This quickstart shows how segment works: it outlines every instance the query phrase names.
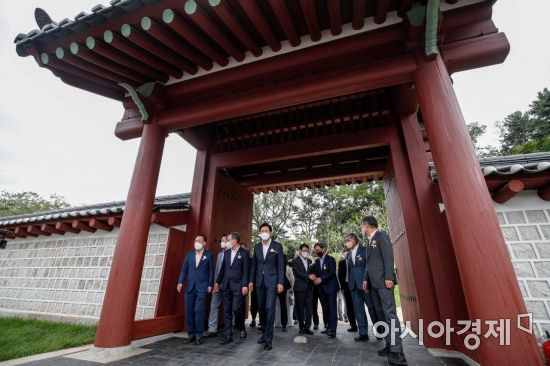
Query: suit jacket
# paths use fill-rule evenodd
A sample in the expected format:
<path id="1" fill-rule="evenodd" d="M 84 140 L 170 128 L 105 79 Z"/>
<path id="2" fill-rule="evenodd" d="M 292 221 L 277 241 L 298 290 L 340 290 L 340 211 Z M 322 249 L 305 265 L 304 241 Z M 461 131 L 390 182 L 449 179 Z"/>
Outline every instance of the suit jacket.
<path id="1" fill-rule="evenodd" d="M 231 261 L 231 251 L 230 249 L 224 252 L 223 261 L 220 271 L 215 282 L 220 285 L 221 290 L 225 291 L 229 290 L 233 292 L 240 292 L 242 288 L 248 286 L 250 258 L 247 251 L 241 248 L 239 248 L 236 253 L 232 264 Z"/>
<path id="2" fill-rule="evenodd" d="M 346 259 L 341 259 L 338 263 L 337 277 L 340 285 L 341 290 L 342 289 L 347 285 L 348 285 L 347 280 L 347 264 Z"/>
<path id="3" fill-rule="evenodd" d="M 320 258 L 317 258 L 315 262 L 315 271 L 319 274 L 318 277 L 320 277 L 322 281 L 320 286 L 324 293 L 329 294 L 333 294 L 339 292 L 339 287 L 336 275 L 336 262 L 334 258 L 328 255 L 325 255 L 323 265 L 321 266 Z"/>
<path id="4" fill-rule="evenodd" d="M 216 279 L 217 278 L 223 263 L 223 259 L 225 250 L 223 248 L 218 254 L 216 259 L 215 270 L 215 274 L 214 278 Z"/>
<path id="5" fill-rule="evenodd" d="M 349 268 L 348 279 L 349 286 L 352 291 L 356 288 L 361 289 L 365 274 L 367 263 L 367 249 L 365 246 L 359 245 L 355 254 L 355 263 L 353 262 L 352 253 L 350 250 L 347 258 L 348 268 Z"/>
<path id="6" fill-rule="evenodd" d="M 188 293 L 192 292 L 194 288 L 199 292 L 207 292 L 208 287 L 213 287 L 214 279 L 214 269 L 213 256 L 211 252 L 204 250 L 204 251 L 197 267 L 196 264 L 195 257 L 196 253 L 194 249 L 186 255 L 179 277 L 178 283 L 183 283 L 187 278 L 186 292 Z"/>
<path id="7" fill-rule="evenodd" d="M 309 274 L 310 270 L 309 269 L 312 263 L 311 259 L 307 258 L 307 268 L 304 267 L 303 261 L 301 257 L 297 257 L 292 260 L 292 270 L 295 278 L 293 291 L 298 292 L 304 292 L 308 291 L 312 289 L 312 283 L 309 279 Z"/>
<path id="8" fill-rule="evenodd" d="M 384 231 L 377 231 L 369 243 L 367 250 L 367 259 L 366 270 L 364 274 L 364 281 L 368 281 L 373 288 L 381 288 L 385 287 L 385 280 L 392 280 L 396 285 L 397 283 L 394 268 L 394 261 L 393 250 L 390 238 Z"/>
<path id="9" fill-rule="evenodd" d="M 264 286 L 268 288 L 275 288 L 279 284 L 284 285 L 286 273 L 285 268 L 286 264 L 284 259 L 283 246 L 279 243 L 271 239 L 265 259 L 264 260 L 262 242 L 257 243 L 254 247 L 254 253 L 252 259 L 250 274 L 250 280 L 256 287 L 260 287 Z"/>

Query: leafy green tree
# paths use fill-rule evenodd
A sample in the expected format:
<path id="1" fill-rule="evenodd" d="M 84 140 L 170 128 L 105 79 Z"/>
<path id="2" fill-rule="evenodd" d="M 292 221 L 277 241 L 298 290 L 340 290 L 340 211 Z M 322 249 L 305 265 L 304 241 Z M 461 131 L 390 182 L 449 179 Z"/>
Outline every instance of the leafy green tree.
<path id="1" fill-rule="evenodd" d="M 63 196 L 52 194 L 47 198 L 43 197 L 37 193 L 29 191 L 14 193 L 10 193 L 6 191 L 0 191 L 0 217 L 25 214 L 44 211 L 61 208 L 68 208 L 70 206 Z"/>
<path id="2" fill-rule="evenodd" d="M 500 130 L 500 134 L 501 152 L 505 155 L 511 154 L 513 147 L 521 145 L 529 140 L 531 131 L 531 123 L 529 113 L 523 113 L 519 110 L 508 115 L 502 121 L 496 122 Z"/>
<path id="3" fill-rule="evenodd" d="M 284 242 L 288 240 L 289 226 L 290 221 L 294 212 L 294 203 L 296 196 L 296 192 L 278 192 L 280 193 L 260 194 L 254 197 L 252 232 L 252 242 L 258 241 L 258 226 L 265 222 L 271 225 L 273 229 L 272 236 L 280 242 Z"/>

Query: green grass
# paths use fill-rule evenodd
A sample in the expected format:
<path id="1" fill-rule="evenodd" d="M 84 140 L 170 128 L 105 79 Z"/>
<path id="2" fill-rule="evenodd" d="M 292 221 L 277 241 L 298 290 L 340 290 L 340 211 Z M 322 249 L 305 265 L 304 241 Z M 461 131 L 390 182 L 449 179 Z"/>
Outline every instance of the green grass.
<path id="1" fill-rule="evenodd" d="M 87 326 L 29 319 L 13 318 L 0 318 L 0 361 L 23 357 L 36 354 L 47 352 L 93 343 L 96 330 L 96 326 Z"/>

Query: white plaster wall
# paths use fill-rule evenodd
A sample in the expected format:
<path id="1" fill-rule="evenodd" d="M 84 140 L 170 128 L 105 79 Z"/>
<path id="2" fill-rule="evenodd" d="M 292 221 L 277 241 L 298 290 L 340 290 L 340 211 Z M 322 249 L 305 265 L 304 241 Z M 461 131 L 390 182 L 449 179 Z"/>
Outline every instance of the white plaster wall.
<path id="1" fill-rule="evenodd" d="M 519 194 L 504 204 L 495 203 L 495 208 L 507 246 L 528 311 L 533 313 L 535 334 L 539 340 L 545 330 L 550 330 L 550 203 L 539 198 L 533 189 Z"/>
<path id="2" fill-rule="evenodd" d="M 116 227 L 111 233 L 99 230 L 94 233 L 67 234 L 9 240 L 5 250 L 0 250 L 0 316 L 14 316 L 32 317 L 91 324 L 96 323 L 100 314 L 118 232 Z M 135 319 L 153 318 L 166 247 L 168 229 L 154 224 L 150 229 Z"/>

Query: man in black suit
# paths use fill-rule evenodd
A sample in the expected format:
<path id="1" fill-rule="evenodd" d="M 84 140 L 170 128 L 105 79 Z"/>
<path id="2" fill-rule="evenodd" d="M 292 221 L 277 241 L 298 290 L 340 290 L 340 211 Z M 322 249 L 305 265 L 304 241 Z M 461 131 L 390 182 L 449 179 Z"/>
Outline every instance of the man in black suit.
<path id="1" fill-rule="evenodd" d="M 228 235 L 227 239 L 232 247 L 224 253 L 223 262 L 214 287 L 214 292 L 222 291 L 224 315 L 224 337 L 221 344 L 231 343 L 233 341 L 232 334 L 233 314 L 235 318 L 235 327 L 240 333 L 241 342 L 245 340 L 247 335 L 244 325 L 244 298 L 248 293 L 249 266 L 250 258 L 247 251 L 239 246 L 240 236 L 236 231 Z"/>
<path id="2" fill-rule="evenodd" d="M 314 284 L 319 285 L 322 293 L 321 301 L 325 302 L 325 306 L 328 322 L 328 329 L 322 332 L 332 338 L 336 338 L 337 318 L 337 294 L 339 290 L 339 287 L 336 274 L 336 262 L 334 258 L 326 254 L 326 246 L 322 243 L 316 243 L 314 249 L 318 256 L 314 266 L 318 275 L 312 273 L 308 276 Z"/>
<path id="3" fill-rule="evenodd" d="M 396 278 L 394 270 L 394 259 L 392 245 L 390 238 L 386 233 L 378 230 L 378 221 L 372 216 L 366 216 L 362 221 L 362 232 L 364 236 L 368 236 L 369 244 L 367 249 L 366 270 L 364 276 L 363 287 L 364 291 L 371 291 L 380 301 L 385 322 L 387 323 L 390 330 L 385 338 L 385 348 L 378 351 L 378 354 L 387 356 L 390 365 L 406 365 L 407 361 L 403 353 L 402 340 L 399 335 L 400 331 L 400 322 L 396 312 L 396 307 L 394 295 L 394 286 L 396 283 Z M 395 344 L 391 344 L 391 330 L 395 328 Z"/>
<path id="4" fill-rule="evenodd" d="M 275 316 L 275 306 L 278 293 L 284 292 L 284 281 L 286 274 L 283 246 L 279 243 L 271 239 L 272 228 L 268 223 L 263 223 L 259 228 L 261 241 L 255 245 L 250 274 L 249 290 L 254 290 L 257 296 L 259 312 L 264 314 L 264 329 L 262 337 L 257 342 L 264 345 L 265 350 L 272 350 L 273 331 Z"/>
<path id="5" fill-rule="evenodd" d="M 299 325 L 299 334 L 315 334 L 311 331 L 312 309 L 312 291 L 313 285 L 309 278 L 309 270 L 312 263 L 308 257 L 309 255 L 309 246 L 306 244 L 301 244 L 299 248 L 299 256 L 293 259 L 292 264 L 292 268 L 295 279 L 293 288 L 295 296 L 296 311 Z"/>
<path id="6" fill-rule="evenodd" d="M 341 290 L 343 294 L 346 308 L 346 314 L 349 320 L 350 328 L 346 331 L 351 332 L 356 332 L 358 331 L 354 309 L 354 306 L 351 291 L 349 287 L 348 278 L 348 271 L 346 257 L 345 257 L 339 261 L 338 266 L 338 278 L 340 285 Z M 349 253 L 345 249 L 344 254 Z"/>

